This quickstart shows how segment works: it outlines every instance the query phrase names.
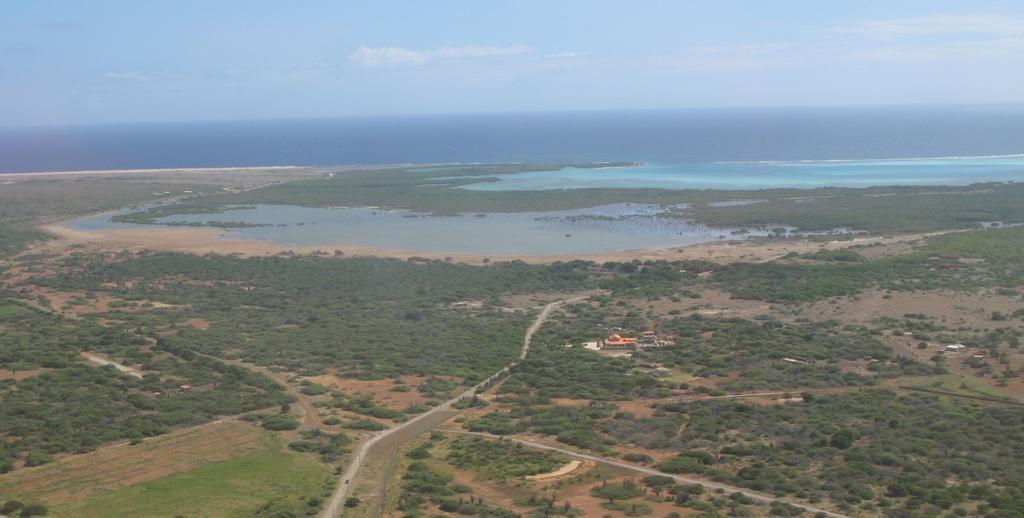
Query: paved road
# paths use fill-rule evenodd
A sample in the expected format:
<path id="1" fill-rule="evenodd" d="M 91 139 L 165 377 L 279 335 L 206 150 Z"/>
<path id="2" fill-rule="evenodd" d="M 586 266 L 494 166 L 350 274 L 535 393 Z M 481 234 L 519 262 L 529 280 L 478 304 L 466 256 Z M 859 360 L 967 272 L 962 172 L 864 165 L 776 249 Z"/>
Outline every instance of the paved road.
<path id="1" fill-rule="evenodd" d="M 585 295 L 547 304 L 527 330 L 524 336 L 522 351 L 516 360 L 476 385 L 451 399 L 410 420 L 376 434 L 360 445 L 356 450 L 347 468 L 340 478 L 338 486 L 320 514 L 320 518 L 335 518 L 339 516 L 344 502 L 350 495 L 357 476 L 371 448 L 383 440 L 401 432 L 413 430 L 419 435 L 436 427 L 458 413 L 451 405 L 465 398 L 471 397 L 478 391 L 490 386 L 493 382 L 505 374 L 517 363 L 527 356 L 533 334 L 539 329 L 555 307 L 561 304 L 584 300 L 591 295 Z M 403 441 L 390 441 L 393 447 L 397 447 Z M 388 453 L 375 451 L 375 456 L 383 455 Z"/>
<path id="2" fill-rule="evenodd" d="M 634 465 L 611 459 L 580 453 L 565 449 L 521 439 L 484 433 L 455 430 L 444 430 L 445 432 L 510 441 L 527 447 L 555 452 L 575 458 L 609 465 L 647 475 L 662 476 L 668 477 L 680 482 L 690 484 L 700 484 L 706 488 L 719 489 L 732 493 L 740 493 L 755 501 L 766 504 L 776 501 L 783 502 L 805 510 L 806 512 L 818 514 L 835 518 L 847 518 L 845 515 L 774 497 L 746 489 L 711 481 L 662 472 L 652 469 Z"/>

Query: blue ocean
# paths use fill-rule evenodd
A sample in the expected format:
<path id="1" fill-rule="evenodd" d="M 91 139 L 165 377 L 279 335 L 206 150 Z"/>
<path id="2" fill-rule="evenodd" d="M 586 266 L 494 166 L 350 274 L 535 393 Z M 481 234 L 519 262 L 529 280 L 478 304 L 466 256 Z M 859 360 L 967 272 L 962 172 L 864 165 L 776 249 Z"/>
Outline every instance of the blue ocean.
<path id="1" fill-rule="evenodd" d="M 76 170 L 230 166 L 497 163 L 634 162 L 638 165 L 594 168 L 570 167 L 488 177 L 461 188 L 484 190 L 542 190 L 587 187 L 633 187 L 750 189 L 788 187 L 954 184 L 1024 180 L 1024 108 L 991 106 L 967 108 L 874 108 L 815 110 L 724 110 L 481 115 L 287 121 L 233 122 L 4 130 L 0 135 L 0 169 L 8 171 Z M 765 228 L 714 228 L 662 213 L 663 208 L 634 204 L 621 204 L 570 211 L 471 214 L 449 217 L 427 217 L 399 209 L 299 207 L 263 204 L 222 214 L 174 215 L 174 221 L 196 224 L 239 220 L 256 226 L 226 231 L 229 237 L 264 239 L 288 245 L 332 246 L 339 243 L 406 250 L 496 255 L 554 255 L 669 247 L 765 233 Z M 104 214 L 80 219 L 69 224 L 83 230 L 130 228 Z M 722 204 L 758 203 L 758 199 L 736 199 Z M 414 166 L 444 172 L 446 166 Z"/>
<path id="2" fill-rule="evenodd" d="M 961 184 L 975 181 L 1024 180 L 1024 105 L 985 105 L 944 107 L 779 108 L 446 115 L 330 119 L 206 122 L 0 129 L 0 172 L 55 171 L 113 169 L 295 165 L 357 165 L 494 162 L 577 162 L 626 161 L 642 163 L 642 167 L 604 170 L 563 170 L 556 173 L 533 173 L 473 187 L 483 189 L 545 189 L 577 186 L 748 187 L 909 184 Z"/>

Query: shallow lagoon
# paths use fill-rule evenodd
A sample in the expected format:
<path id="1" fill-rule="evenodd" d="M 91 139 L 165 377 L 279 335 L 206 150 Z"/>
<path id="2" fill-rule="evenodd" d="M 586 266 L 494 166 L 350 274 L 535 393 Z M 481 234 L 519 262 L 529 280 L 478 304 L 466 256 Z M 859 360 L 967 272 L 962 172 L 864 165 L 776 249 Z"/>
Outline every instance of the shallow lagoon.
<path id="1" fill-rule="evenodd" d="M 643 164 L 625 167 L 591 168 L 565 168 L 557 170 L 480 176 L 498 180 L 464 185 L 464 189 L 486 191 L 527 191 L 590 188 L 738 189 L 893 186 L 898 185 L 965 185 L 973 183 L 996 181 L 1024 181 L 1024 154 L 993 157 L 960 157 L 916 159 L 806 161 L 730 162 L 676 164 Z"/>
<path id="2" fill-rule="evenodd" d="M 384 210 L 373 208 L 312 208 L 282 205 L 259 205 L 225 211 L 221 214 L 196 214 L 175 216 L 163 219 L 161 223 L 180 223 L 235 222 L 263 226 L 229 229 L 227 237 L 264 239 L 287 245 L 331 245 L 343 249 L 345 244 L 423 252 L 446 252 L 479 255 L 552 255 L 597 253 L 639 249 L 674 247 L 734 237 L 731 228 L 714 228 L 664 213 L 666 208 L 651 205 L 623 203 L 585 209 L 543 212 L 468 214 L 457 216 L 433 216 L 402 210 Z M 112 222 L 109 214 L 72 221 L 69 226 L 83 230 L 95 230 L 146 227 L 142 225 Z M 751 230 L 746 236 L 766 235 L 767 230 Z"/>
<path id="3" fill-rule="evenodd" d="M 342 248 L 347 245 L 413 251 L 482 255 L 571 255 L 675 247 L 742 236 L 764 236 L 768 229 L 711 228 L 683 218 L 671 207 L 624 203 L 583 209 L 543 212 L 468 214 L 457 216 L 434 216 L 402 210 L 387 210 L 365 207 L 339 208 L 312 208 L 282 205 L 258 205 L 251 207 L 236 207 L 221 214 L 189 214 L 162 219 L 158 223 L 182 225 L 235 224 L 227 233 L 227 237 L 269 240 L 287 246 L 318 246 Z M 540 190 L 597 187 L 724 188 L 731 189 L 833 186 L 862 187 L 870 185 L 953 185 L 987 181 L 1024 181 L 1024 156 L 926 159 L 786 162 L 756 162 L 652 165 L 606 168 L 565 168 L 560 170 L 480 176 L 498 180 L 469 184 L 460 188 L 483 190 Z M 139 227 L 131 224 L 112 222 L 109 215 L 76 220 L 70 226 L 85 230 Z M 730 206 L 764 202 L 757 198 L 713 202 L 712 206 Z"/>

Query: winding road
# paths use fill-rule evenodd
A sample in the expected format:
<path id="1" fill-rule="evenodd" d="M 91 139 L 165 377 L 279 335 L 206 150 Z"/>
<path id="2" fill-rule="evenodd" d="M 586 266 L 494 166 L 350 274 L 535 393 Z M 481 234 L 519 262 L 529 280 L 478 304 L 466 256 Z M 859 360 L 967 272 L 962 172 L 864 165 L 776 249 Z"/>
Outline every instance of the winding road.
<path id="1" fill-rule="evenodd" d="M 453 398 L 410 420 L 376 434 L 360 445 L 355 452 L 336 489 L 320 514 L 320 518 L 340 518 L 344 502 L 350 496 L 357 477 L 372 447 L 385 439 L 418 426 L 414 431 L 416 436 L 432 430 L 460 412 L 452 407 L 455 403 L 465 398 L 471 397 L 479 390 L 486 388 L 528 355 L 532 338 L 558 305 L 584 300 L 591 295 L 585 295 L 546 304 L 524 335 L 522 348 L 518 358 L 491 376 Z M 665 476 L 682 483 L 699 484 L 711 489 L 721 489 L 728 492 L 742 494 L 759 503 L 783 502 L 811 513 L 832 518 L 848 518 L 841 514 L 738 487 L 696 478 L 661 472 L 653 469 L 595 456 L 521 439 L 468 431 L 444 430 L 448 432 L 516 442 L 530 448 L 547 450 L 578 459 L 592 461 L 647 475 Z M 397 448 L 403 441 L 395 441 L 387 446 L 387 451 Z M 776 393 L 738 395 L 749 397 L 753 395 L 775 395 Z M 390 451 L 374 452 L 378 455 L 390 455 Z"/>
<path id="2" fill-rule="evenodd" d="M 462 399 L 471 397 L 480 390 L 489 386 L 496 380 L 508 372 L 511 368 L 528 355 L 532 336 L 539 330 L 554 308 L 561 304 L 577 302 L 588 298 L 590 294 L 553 302 L 544 306 L 540 313 L 527 330 L 524 336 L 522 349 L 517 359 L 484 380 L 449 400 L 410 420 L 388 429 L 378 432 L 360 445 L 355 451 L 347 468 L 339 480 L 339 484 L 319 516 L 323 518 L 337 518 L 345 501 L 351 494 L 356 479 L 370 449 L 384 439 L 418 425 L 423 426 L 418 432 L 423 433 L 438 426 L 459 412 L 451 407 Z"/>

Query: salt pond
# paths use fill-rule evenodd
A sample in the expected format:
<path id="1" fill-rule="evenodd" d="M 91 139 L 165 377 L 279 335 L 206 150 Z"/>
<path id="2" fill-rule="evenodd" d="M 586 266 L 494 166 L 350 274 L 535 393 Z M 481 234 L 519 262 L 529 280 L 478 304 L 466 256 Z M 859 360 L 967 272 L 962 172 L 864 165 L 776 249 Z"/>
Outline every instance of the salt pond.
<path id="1" fill-rule="evenodd" d="M 666 211 L 675 207 L 623 203 L 582 209 L 542 212 L 467 214 L 457 216 L 434 216 L 402 210 L 385 210 L 374 208 L 313 208 L 283 205 L 260 205 L 236 208 L 217 214 L 199 214 L 179 215 L 161 219 L 158 223 L 188 224 L 237 223 L 254 226 L 227 229 L 227 237 L 263 239 L 286 245 L 350 245 L 428 252 L 446 252 L 479 255 L 554 255 L 595 253 L 680 246 L 735 237 L 733 228 L 714 228 L 687 220 Z M 74 220 L 68 224 L 73 228 L 87 230 L 152 227 L 111 221 L 117 213 Z M 748 229 L 744 236 L 767 235 L 768 229 Z"/>

